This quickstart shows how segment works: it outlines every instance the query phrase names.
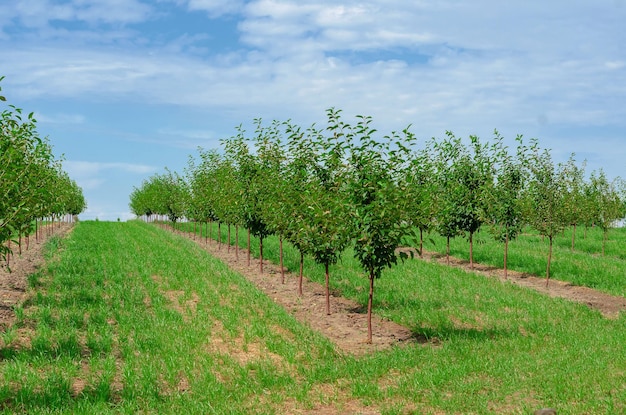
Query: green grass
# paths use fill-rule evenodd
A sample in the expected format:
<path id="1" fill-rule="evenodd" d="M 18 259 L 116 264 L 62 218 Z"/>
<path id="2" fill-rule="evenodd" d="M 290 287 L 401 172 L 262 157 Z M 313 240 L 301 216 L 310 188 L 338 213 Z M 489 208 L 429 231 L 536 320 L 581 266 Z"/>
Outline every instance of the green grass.
<path id="1" fill-rule="evenodd" d="M 584 227 L 576 230 L 575 251 L 571 251 L 571 228 L 555 238 L 553 249 L 553 256 L 550 273 L 550 279 L 570 282 L 575 285 L 590 287 L 613 295 L 626 296 L 626 277 L 624 273 L 626 266 L 626 228 L 611 229 L 606 246 L 606 253 L 602 256 L 602 232 L 597 228 L 588 230 L 584 238 Z M 509 244 L 508 268 L 545 278 L 548 252 L 548 240 L 529 230 Z M 475 236 L 474 253 L 474 261 L 485 264 L 502 268 L 504 245 L 495 241 L 488 231 L 481 231 Z M 451 240 L 451 255 L 469 261 L 469 243 L 464 237 L 458 237 Z M 426 238 L 425 249 L 445 254 L 446 250 L 446 239 L 431 233 Z"/>
<path id="2" fill-rule="evenodd" d="M 625 316 L 609 321 L 587 307 L 428 262 L 410 260 L 385 272 L 376 282 L 375 311 L 412 329 L 418 338 L 431 338 L 430 344 L 416 344 L 357 358 L 339 354 L 327 340 L 301 324 L 247 282 L 185 238 L 144 223 L 82 222 L 60 246 L 33 290 L 17 326 L 0 336 L 0 409 L 7 413 L 116 413 L 281 414 L 331 405 L 340 413 L 366 411 L 370 406 L 384 414 L 433 413 L 460 414 L 527 413 L 544 406 L 556 407 L 559 414 L 613 414 L 626 412 Z M 367 280 L 348 253 L 331 271 L 332 288 L 365 304 Z M 306 274 L 321 282 L 323 269 L 307 259 Z M 268 237 L 264 253 L 273 260 L 277 260 L 277 240 Z M 298 254 L 287 246 L 286 265 L 297 270 Z M 245 245 L 245 233 L 240 233 L 240 243 Z"/>

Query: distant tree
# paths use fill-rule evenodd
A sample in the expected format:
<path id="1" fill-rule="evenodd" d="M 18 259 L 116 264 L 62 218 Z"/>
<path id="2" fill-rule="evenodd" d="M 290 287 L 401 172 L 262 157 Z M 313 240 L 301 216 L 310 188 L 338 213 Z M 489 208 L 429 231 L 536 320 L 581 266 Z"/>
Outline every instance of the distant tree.
<path id="1" fill-rule="evenodd" d="M 525 196 L 525 214 L 531 226 L 549 240 L 549 247 L 546 271 L 546 285 L 548 285 L 550 274 L 550 268 L 552 257 L 554 237 L 564 229 L 569 223 L 569 218 L 566 212 L 566 185 L 562 166 L 555 166 L 549 150 L 540 150 L 535 144 L 529 156 L 530 179 Z"/>
<path id="2" fill-rule="evenodd" d="M 571 155 L 567 162 L 562 166 L 562 170 L 565 188 L 564 201 L 566 218 L 572 228 L 571 249 L 573 252 L 575 248 L 575 240 L 577 225 L 584 222 L 585 218 L 585 202 L 584 187 L 585 163 L 581 166 L 577 165 L 573 155 Z"/>
<path id="3" fill-rule="evenodd" d="M 492 156 L 492 149 L 486 144 L 481 143 L 477 136 L 470 136 L 470 147 L 464 146 L 460 138 L 455 137 L 453 133 L 448 130 L 446 139 L 434 146 L 437 153 L 437 162 L 439 181 L 439 208 L 437 221 L 439 233 L 447 238 L 447 256 L 449 262 L 449 244 L 450 238 L 460 235 L 467 235 L 469 246 L 470 267 L 473 268 L 473 241 L 475 233 L 480 229 L 486 208 L 486 193 L 487 189 L 493 181 L 494 162 Z"/>
<path id="4" fill-rule="evenodd" d="M 420 232 L 417 238 L 418 250 L 419 256 L 423 255 L 424 232 L 428 232 L 436 225 L 437 203 L 437 180 L 435 164 L 434 160 L 429 148 L 425 148 L 414 154 L 410 161 L 411 165 L 407 172 L 407 197 L 409 201 L 409 210 L 411 214 L 410 220 L 412 225 Z"/>
<path id="5" fill-rule="evenodd" d="M 263 219 L 262 212 L 262 202 L 264 198 L 265 186 L 261 173 L 261 166 L 259 158 L 250 151 L 249 139 L 245 138 L 245 131 L 240 125 L 237 135 L 223 141 L 226 156 L 233 161 L 237 174 L 236 178 L 240 186 L 239 200 L 241 201 L 242 222 L 249 233 L 259 238 L 259 250 L 260 254 L 259 269 L 263 273 L 263 243 L 265 238 L 271 234 L 271 230 L 268 225 Z M 255 119 L 256 131 L 255 141 L 262 141 L 267 131 L 263 126 L 261 119 Z M 248 252 L 250 252 L 249 241 L 248 243 Z"/>
<path id="6" fill-rule="evenodd" d="M 518 144 L 516 155 L 510 155 L 507 147 L 503 145 L 503 139 L 496 129 L 495 133 L 496 153 L 496 169 L 495 178 L 492 182 L 486 194 L 485 215 L 486 219 L 490 225 L 490 230 L 495 239 L 504 243 L 503 261 L 505 278 L 509 277 L 507 263 L 509 242 L 517 237 L 524 225 L 523 204 L 523 190 L 527 173 L 526 160 L 527 147 L 522 143 L 522 136 L 517 136 L 516 140 Z"/>
<path id="7" fill-rule="evenodd" d="M 620 189 L 624 188 L 622 180 L 618 178 L 611 182 L 607 178 L 603 170 L 601 169 L 597 172 L 592 172 L 589 182 L 590 192 L 593 202 L 592 206 L 593 218 L 594 223 L 602 229 L 603 235 L 602 254 L 605 255 L 605 249 L 606 243 L 610 229 L 615 226 L 616 222 L 624 217 L 624 201 L 620 194 Z"/>

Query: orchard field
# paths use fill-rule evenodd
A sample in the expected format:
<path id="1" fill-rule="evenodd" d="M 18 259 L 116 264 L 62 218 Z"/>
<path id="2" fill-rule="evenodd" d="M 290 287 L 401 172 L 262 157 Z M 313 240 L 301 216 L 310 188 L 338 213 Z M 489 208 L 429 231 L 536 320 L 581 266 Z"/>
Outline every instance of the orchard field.
<path id="1" fill-rule="evenodd" d="M 236 248 L 226 244 L 227 232 L 221 232 L 222 243 L 181 232 L 198 228 L 190 223 L 178 224 L 176 233 L 167 226 L 134 221 L 124 223 L 79 222 L 65 238 L 52 237 L 46 248 L 46 265 L 30 277 L 27 300 L 15 309 L 17 321 L 0 336 L 0 407 L 4 413 L 173 413 L 260 414 L 275 413 L 450 414 L 531 413 L 538 408 L 553 407 L 561 414 L 616 414 L 626 412 L 625 312 L 609 319 L 587 305 L 551 297 L 507 282 L 429 260 L 407 259 L 390 268 L 377 283 L 376 314 L 408 329 L 411 338 L 383 347 L 377 337 L 357 353 L 347 351 L 282 307 L 244 276 L 250 273 L 280 282 L 281 276 L 267 261 L 264 274 L 259 273 L 256 261 L 247 267 L 245 234 L 239 235 L 238 259 L 240 272 L 207 252 L 206 247 L 233 254 Z M 362 314 L 368 302 L 368 279 L 348 249 L 339 259 L 330 282 L 334 301 L 346 296 L 361 305 L 351 312 Z M 604 256 L 580 252 L 600 268 L 624 267 L 618 246 Z M 306 276 L 323 284 L 325 267 L 307 258 L 304 265 Z M 283 263 L 291 272 L 299 268 L 299 252 L 285 243 Z M 266 258 L 279 262 L 279 240 L 269 236 L 265 242 Z M 570 277 L 556 266 L 565 261 L 569 246 L 555 249 L 555 278 Z M 511 261 L 523 261 L 523 241 L 512 242 Z M 259 255 L 259 239 L 251 238 L 252 258 Z M 615 244 L 623 244 L 623 230 L 613 230 Z M 297 272 L 286 274 L 286 285 L 297 279 Z M 568 235 L 559 235 L 557 243 L 567 244 Z M 591 229 L 586 240 L 590 243 L 596 237 Z M 327 317 L 323 311 L 314 317 L 322 321 Z M 212 237 L 217 238 L 217 227 L 211 227 Z M 425 249 L 434 249 L 427 237 Z"/>
<path id="2" fill-rule="evenodd" d="M 290 121 L 265 123 L 256 118 L 252 137 L 239 125 L 234 136 L 221 141 L 223 149 L 199 150 L 182 174 L 168 170 L 147 179 L 130 194 L 130 208 L 139 220 L 113 223 L 95 221 L 70 224 L 87 206 L 80 187 L 67 175 L 47 139 L 37 134 L 35 117 L 9 104 L 0 119 L 0 350 L 0 409 L 1 413 L 344 414 L 526 414 L 548 406 L 563 414 L 626 414 L 625 234 L 614 226 L 626 216 L 626 181 L 608 178 L 601 170 L 588 173 L 572 154 L 566 162 L 554 163 L 550 150 L 517 136 L 514 149 L 496 130 L 490 143 L 473 136 L 463 140 L 447 130 L 444 138 L 419 142 L 409 128 L 384 135 L 377 132 L 370 116 L 358 116 L 352 125 L 341 117 L 341 110 L 328 109 L 326 127 L 301 127 Z"/>

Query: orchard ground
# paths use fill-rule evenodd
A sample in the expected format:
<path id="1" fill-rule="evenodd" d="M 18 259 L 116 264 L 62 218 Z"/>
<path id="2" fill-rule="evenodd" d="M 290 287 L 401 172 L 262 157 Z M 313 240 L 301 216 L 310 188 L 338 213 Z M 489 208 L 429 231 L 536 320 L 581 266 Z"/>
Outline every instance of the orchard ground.
<path id="1" fill-rule="evenodd" d="M 398 414 L 529 413 L 544 406 L 556 407 L 559 414 L 621 413 L 626 402 L 623 315 L 605 315 L 588 307 L 561 300 L 438 263 L 446 258 L 406 261 L 383 274 L 378 285 L 373 345 L 365 344 L 367 326 L 362 302 L 360 288 L 368 280 L 348 257 L 330 270 L 334 283 L 331 316 L 325 316 L 323 289 L 315 283 L 307 282 L 302 299 L 296 295 L 295 276 L 288 274 L 283 286 L 278 268 L 267 262 L 261 275 L 255 258 L 248 268 L 246 250 L 141 223 L 83 222 L 63 241 L 55 237 L 45 265 L 20 285 L 28 288 L 26 302 L 13 308 L 19 312 L 14 326 L 0 335 L 0 413 L 180 413 L 183 409 L 191 413 Z M 318 279 L 319 269 L 307 262 L 304 274 Z M 266 241 L 268 258 L 276 258 L 276 241 Z M 511 283 L 518 279 L 510 272 Z M 550 289 L 559 285 L 551 280 Z"/>

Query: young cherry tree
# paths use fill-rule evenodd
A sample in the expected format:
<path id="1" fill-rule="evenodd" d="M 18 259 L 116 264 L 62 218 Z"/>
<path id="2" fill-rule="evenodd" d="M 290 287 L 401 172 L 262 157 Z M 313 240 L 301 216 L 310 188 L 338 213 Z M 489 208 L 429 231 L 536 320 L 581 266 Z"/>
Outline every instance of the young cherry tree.
<path id="1" fill-rule="evenodd" d="M 411 159 L 411 165 L 407 175 L 408 188 L 407 193 L 410 203 L 411 220 L 412 226 L 418 229 L 419 234 L 417 243 L 419 247 L 418 252 L 421 257 L 423 255 L 424 233 L 430 231 L 435 225 L 435 221 L 437 210 L 437 186 L 435 164 L 429 148 L 424 148 L 418 152 Z"/>
<path id="2" fill-rule="evenodd" d="M 239 193 L 237 200 L 241 202 L 242 223 L 248 231 L 248 256 L 250 252 L 250 234 L 259 238 L 259 250 L 260 254 L 259 269 L 263 274 L 263 240 L 271 234 L 271 229 L 264 220 L 262 215 L 263 201 L 265 197 L 265 185 L 262 172 L 264 167 L 259 157 L 250 151 L 249 141 L 245 136 L 245 131 L 240 125 L 237 135 L 224 142 L 226 157 L 232 160 L 238 185 Z M 255 119 L 256 130 L 255 142 L 262 142 L 265 138 L 267 131 L 263 126 L 261 119 Z M 228 182 L 224 182 L 223 186 L 228 186 Z"/>
<path id="3" fill-rule="evenodd" d="M 281 196 L 279 194 L 281 210 L 276 212 L 275 218 L 284 222 L 282 226 L 285 230 L 285 237 L 300 253 L 298 291 L 298 295 L 302 296 L 304 256 L 312 251 L 311 242 L 307 236 L 310 210 L 307 208 L 309 204 L 311 183 L 314 172 L 314 166 L 317 156 L 310 136 L 316 128 L 312 127 L 305 132 L 298 126 L 288 121 L 286 125 L 287 143 L 287 159 L 285 169 L 285 179 L 283 183 Z"/>
<path id="4" fill-rule="evenodd" d="M 496 168 L 495 179 L 488 189 L 486 194 L 487 200 L 485 212 L 486 218 L 490 225 L 490 230 L 494 238 L 504 244 L 503 262 L 505 279 L 508 277 L 508 264 L 507 266 L 509 242 L 517 237 L 521 231 L 524 224 L 524 219 L 522 205 L 522 198 L 526 173 L 526 159 L 527 147 L 523 144 L 522 136 L 517 136 L 516 140 L 518 144 L 516 155 L 509 154 L 508 148 L 502 144 L 503 139 L 496 129 L 495 134 L 495 141 L 497 145 Z"/>
<path id="5" fill-rule="evenodd" d="M 548 238 L 549 244 L 546 271 L 546 286 L 548 285 L 550 276 L 550 269 L 552 258 L 554 237 L 566 227 L 569 221 L 566 211 L 565 197 L 566 187 L 562 170 L 562 166 L 555 166 L 548 150 L 541 150 L 533 144 L 529 158 L 530 177 L 524 198 L 526 216 L 530 225 L 543 236 Z"/>
<path id="6" fill-rule="evenodd" d="M 370 117 L 358 116 L 359 122 L 352 129 L 349 143 L 350 179 L 349 183 L 352 204 L 355 247 L 355 255 L 368 275 L 369 283 L 368 310 L 368 331 L 367 342 L 372 343 L 372 315 L 375 280 L 380 277 L 383 269 L 397 263 L 396 249 L 410 230 L 410 202 L 407 192 L 408 187 L 407 172 L 409 167 L 410 153 L 409 147 L 415 138 L 405 129 L 402 137 L 394 133 L 383 144 L 375 139 Z"/>
<path id="7" fill-rule="evenodd" d="M 345 185 L 347 178 L 345 125 L 341 120 L 339 111 L 331 109 L 327 111 L 328 120 L 327 136 L 313 126 L 307 130 L 306 139 L 310 141 L 314 156 L 306 162 L 310 164 L 306 168 L 311 173 L 301 194 L 304 211 L 301 213 L 303 217 L 301 238 L 316 262 L 323 265 L 325 269 L 325 285 L 326 313 L 330 315 L 330 276 L 329 269 L 330 265 L 336 264 L 341 254 L 351 239 L 350 222 L 346 220 L 350 213 L 351 207 Z"/>
<path id="8" fill-rule="evenodd" d="M 255 148 L 259 163 L 258 179 L 265 184 L 264 190 L 260 195 L 259 203 L 262 221 L 267 224 L 269 232 L 279 237 L 279 263 L 282 283 L 285 284 L 285 278 L 283 241 L 288 235 L 290 216 L 285 216 L 288 209 L 288 203 L 287 199 L 289 191 L 286 174 L 286 153 L 281 139 L 282 131 L 282 124 L 275 120 L 268 126 L 263 127 L 257 135 L 255 142 Z"/>
<path id="9" fill-rule="evenodd" d="M 592 198 L 592 212 L 593 222 L 602 229 L 603 233 L 602 255 L 605 255 L 606 242 L 608 238 L 608 233 L 618 220 L 623 219 L 626 215 L 625 208 L 625 200 L 623 197 L 624 182 L 619 178 L 609 181 L 601 168 L 598 172 L 592 172 L 588 184 Z"/>
<path id="10" fill-rule="evenodd" d="M 566 210 L 565 212 L 569 226 L 572 226 L 571 251 L 575 250 L 575 241 L 577 226 L 584 221 L 585 215 L 584 184 L 585 168 L 585 163 L 578 167 L 572 154 L 567 162 L 563 166 L 563 175 L 565 188 L 564 201 Z"/>

